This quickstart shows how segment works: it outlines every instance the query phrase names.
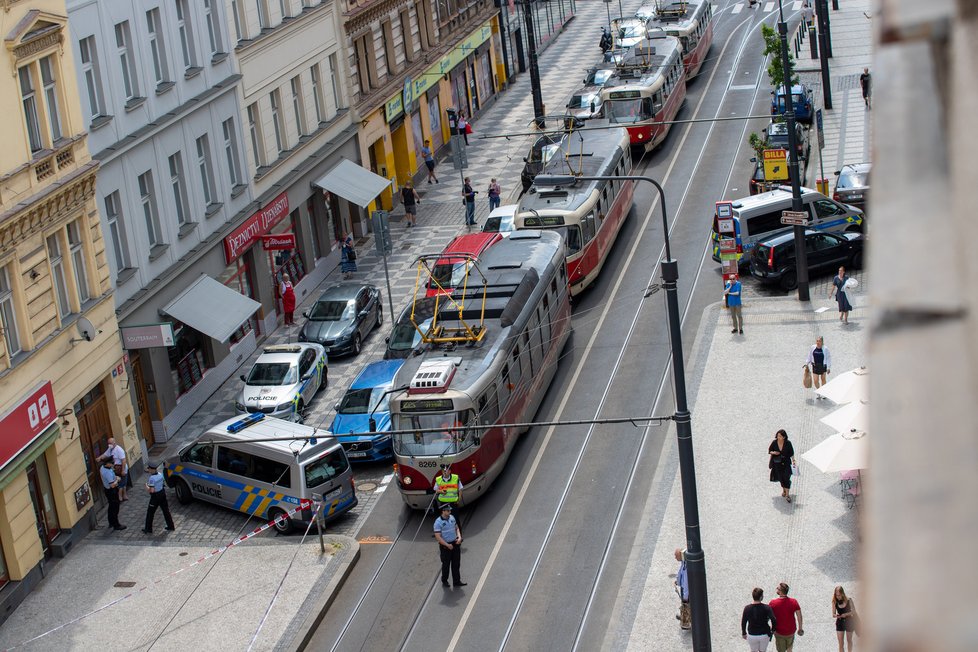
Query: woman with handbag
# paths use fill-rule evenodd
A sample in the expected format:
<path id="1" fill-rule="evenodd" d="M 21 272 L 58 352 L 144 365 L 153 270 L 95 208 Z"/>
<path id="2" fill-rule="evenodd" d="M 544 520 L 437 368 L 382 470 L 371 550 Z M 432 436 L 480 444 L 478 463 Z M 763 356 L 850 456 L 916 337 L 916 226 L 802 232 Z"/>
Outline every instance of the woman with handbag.
<path id="1" fill-rule="evenodd" d="M 824 337 L 818 336 L 815 343 L 811 348 L 806 363 L 806 368 L 810 368 L 813 382 L 814 389 L 818 389 L 827 382 L 827 376 L 830 372 L 831 358 L 828 348 L 824 346 Z M 817 394 L 816 393 L 816 399 L 820 399 L 824 397 Z"/>
<path id="2" fill-rule="evenodd" d="M 791 500 L 789 492 L 791 486 L 792 466 L 794 462 L 794 452 L 792 443 L 788 440 L 788 435 L 784 429 L 779 429 L 768 450 L 769 456 L 770 482 L 780 482 L 782 489 L 782 495 L 789 504 Z"/>
<path id="3" fill-rule="evenodd" d="M 344 279 L 348 279 L 352 277 L 353 273 L 357 271 L 357 255 L 353 245 L 353 241 L 351 236 L 347 235 L 341 247 L 341 270 Z"/>
<path id="4" fill-rule="evenodd" d="M 842 586 L 835 586 L 832 603 L 832 612 L 835 620 L 839 652 L 844 652 L 844 638 L 847 645 L 848 652 L 852 652 L 853 646 L 853 633 L 857 630 L 858 615 L 853 601 L 847 597 Z"/>
<path id="5" fill-rule="evenodd" d="M 848 324 L 848 317 L 852 307 L 847 295 L 847 289 L 855 284 L 853 283 L 847 283 L 851 278 L 845 274 L 845 267 L 840 267 L 837 276 L 832 279 L 833 288 L 828 292 L 830 299 L 834 293 L 838 304 L 839 314 L 839 320 L 845 324 Z"/>

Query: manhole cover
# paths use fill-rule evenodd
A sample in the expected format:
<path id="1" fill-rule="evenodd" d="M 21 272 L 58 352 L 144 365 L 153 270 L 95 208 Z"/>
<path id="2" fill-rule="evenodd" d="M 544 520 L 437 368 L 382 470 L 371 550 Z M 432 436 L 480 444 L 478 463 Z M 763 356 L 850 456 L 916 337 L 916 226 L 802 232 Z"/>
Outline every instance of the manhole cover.
<path id="1" fill-rule="evenodd" d="M 374 491 L 377 487 L 377 483 L 366 482 L 358 485 L 357 489 L 360 491 L 367 492 Z"/>
<path id="2" fill-rule="evenodd" d="M 112 585 L 116 588 L 130 588 L 135 586 L 137 582 L 127 581 L 119 581 Z"/>

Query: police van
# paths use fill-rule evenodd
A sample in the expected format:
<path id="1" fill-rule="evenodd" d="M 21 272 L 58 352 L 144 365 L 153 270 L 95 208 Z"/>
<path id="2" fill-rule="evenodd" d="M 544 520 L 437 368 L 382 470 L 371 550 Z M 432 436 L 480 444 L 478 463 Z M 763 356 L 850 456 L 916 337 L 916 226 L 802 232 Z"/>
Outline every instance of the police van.
<path id="1" fill-rule="evenodd" d="M 297 524 L 307 526 L 313 515 L 313 493 L 322 495 L 325 503 L 324 516 L 331 519 L 353 508 L 357 503 L 352 473 L 343 446 L 328 432 L 258 413 L 228 420 L 211 428 L 179 452 L 178 459 L 165 461 L 164 470 L 167 482 L 175 491 L 178 501 L 183 505 L 199 499 L 269 520 L 283 514 L 292 514 L 274 524 L 280 532 L 289 533 Z M 278 437 L 294 437 L 315 438 L 310 441 L 254 441 Z"/>
<path id="2" fill-rule="evenodd" d="M 775 232 L 790 228 L 781 223 L 782 211 L 792 209 L 792 194 L 791 189 L 781 186 L 776 189 L 732 201 L 732 212 L 735 224 L 738 261 L 740 266 L 748 265 L 750 251 L 756 244 L 770 237 Z M 803 209 L 810 221 L 809 230 L 834 232 L 863 231 L 865 219 L 863 211 L 843 203 L 837 202 L 814 190 L 801 187 Z M 711 236 L 713 260 L 720 262 L 720 238 L 715 215 Z"/>

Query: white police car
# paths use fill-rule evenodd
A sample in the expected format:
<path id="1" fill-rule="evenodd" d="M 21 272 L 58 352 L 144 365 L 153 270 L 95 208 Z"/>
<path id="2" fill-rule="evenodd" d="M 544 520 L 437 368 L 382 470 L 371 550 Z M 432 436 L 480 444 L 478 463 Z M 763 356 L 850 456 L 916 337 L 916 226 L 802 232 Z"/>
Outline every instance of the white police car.
<path id="1" fill-rule="evenodd" d="M 234 405 L 238 413 L 263 413 L 269 416 L 301 422 L 304 409 L 319 390 L 327 384 L 328 373 L 327 356 L 324 347 L 314 342 L 266 346 L 247 375 L 240 375 L 245 384 Z"/>

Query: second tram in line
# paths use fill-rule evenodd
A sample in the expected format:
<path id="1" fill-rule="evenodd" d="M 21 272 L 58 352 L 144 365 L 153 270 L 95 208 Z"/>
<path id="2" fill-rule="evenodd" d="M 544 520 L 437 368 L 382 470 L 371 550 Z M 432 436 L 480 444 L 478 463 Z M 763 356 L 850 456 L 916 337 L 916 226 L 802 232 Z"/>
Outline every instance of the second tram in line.
<path id="1" fill-rule="evenodd" d="M 660 31 L 679 39 L 682 49 L 687 82 L 697 76 L 701 69 L 712 43 L 713 35 L 713 4 L 708 0 L 701 0 L 697 2 L 689 2 L 682 0 L 666 2 L 660 0 L 655 3 L 654 13 L 648 24 L 651 32 Z"/>

